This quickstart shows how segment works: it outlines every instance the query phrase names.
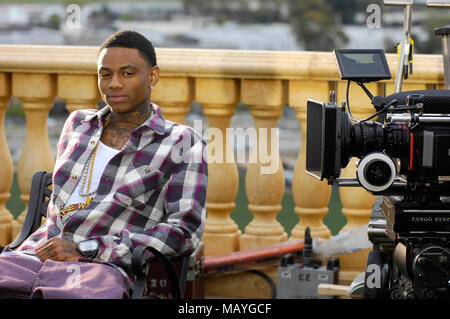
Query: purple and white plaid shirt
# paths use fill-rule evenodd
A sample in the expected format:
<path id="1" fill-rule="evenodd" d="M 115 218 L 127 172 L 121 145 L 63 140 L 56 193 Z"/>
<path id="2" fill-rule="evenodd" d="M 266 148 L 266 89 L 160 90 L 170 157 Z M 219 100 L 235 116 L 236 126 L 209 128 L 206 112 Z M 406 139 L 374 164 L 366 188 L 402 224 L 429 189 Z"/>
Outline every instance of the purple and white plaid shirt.
<path id="1" fill-rule="evenodd" d="M 53 192 L 48 206 L 46 223 L 30 236 L 17 250 L 34 254 L 34 248 L 53 237 L 57 237 L 77 242 L 91 238 L 97 239 L 100 243 L 100 249 L 96 259 L 118 266 L 129 273 L 133 248 L 139 245 L 152 246 L 164 254 L 169 255 L 190 254 L 200 241 L 203 232 L 206 212 L 207 166 L 204 156 L 205 143 L 200 135 L 191 128 L 164 119 L 158 106 L 152 103 L 153 111 L 149 119 L 131 133 L 131 137 L 118 154 L 114 156 L 106 166 L 95 197 L 89 206 L 83 210 L 69 212 L 61 219 L 60 214 L 75 187 L 82 178 L 82 172 L 85 165 L 100 139 L 102 134 L 104 117 L 111 111 L 107 106 L 100 110 L 81 110 L 72 112 L 65 123 L 57 147 L 57 157 L 53 173 Z"/>

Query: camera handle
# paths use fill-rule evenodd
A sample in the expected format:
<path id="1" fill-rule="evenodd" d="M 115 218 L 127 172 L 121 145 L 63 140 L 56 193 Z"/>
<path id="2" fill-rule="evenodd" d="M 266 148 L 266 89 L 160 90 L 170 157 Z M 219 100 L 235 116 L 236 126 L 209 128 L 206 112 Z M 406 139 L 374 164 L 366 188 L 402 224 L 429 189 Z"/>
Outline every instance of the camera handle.
<path id="1" fill-rule="evenodd" d="M 357 178 L 352 178 L 340 177 L 334 180 L 334 181 L 338 186 L 347 187 L 361 187 L 361 185 L 358 180 Z M 404 188 L 407 186 L 407 182 L 402 179 L 398 177 L 395 177 L 393 184 L 389 187 Z"/>

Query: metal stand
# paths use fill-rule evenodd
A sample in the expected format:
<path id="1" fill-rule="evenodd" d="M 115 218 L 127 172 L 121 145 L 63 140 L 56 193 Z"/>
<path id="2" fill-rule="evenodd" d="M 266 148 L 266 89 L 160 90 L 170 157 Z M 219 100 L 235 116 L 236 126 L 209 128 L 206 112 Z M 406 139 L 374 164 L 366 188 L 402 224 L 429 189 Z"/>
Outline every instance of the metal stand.
<path id="1" fill-rule="evenodd" d="M 434 28 L 434 32 L 436 36 L 441 36 L 444 67 L 444 69 L 445 89 L 449 90 L 450 88 L 450 41 L 449 36 L 450 30 L 450 26 L 446 26 L 442 27 Z"/>
<path id="2" fill-rule="evenodd" d="M 442 47 L 444 67 L 445 89 L 450 90 L 450 41 L 449 39 L 450 25 L 439 27 L 434 29 L 435 36 L 440 36 L 442 41 Z M 447 0 L 427 0 L 427 6 L 430 7 L 442 8 L 446 8 L 450 9 L 450 2 Z"/>
<path id="3" fill-rule="evenodd" d="M 390 6 L 404 6 L 404 18 L 403 33 L 399 58 L 396 76 L 395 81 L 395 93 L 401 92 L 401 89 L 405 70 L 407 70 L 409 62 L 410 43 L 411 27 L 411 13 L 413 4 L 413 0 L 384 0 L 384 4 Z"/>

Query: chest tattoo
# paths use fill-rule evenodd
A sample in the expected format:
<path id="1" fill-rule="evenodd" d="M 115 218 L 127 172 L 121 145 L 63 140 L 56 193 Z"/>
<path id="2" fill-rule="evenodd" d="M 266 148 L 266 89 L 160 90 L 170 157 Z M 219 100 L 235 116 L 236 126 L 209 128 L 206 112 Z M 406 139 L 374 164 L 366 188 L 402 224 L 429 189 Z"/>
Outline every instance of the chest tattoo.
<path id="1" fill-rule="evenodd" d="M 105 128 L 102 135 L 101 140 L 104 144 L 112 148 L 119 150 L 123 148 L 123 147 L 129 139 L 131 134 L 132 129 L 127 128 L 115 127 L 109 127 Z"/>

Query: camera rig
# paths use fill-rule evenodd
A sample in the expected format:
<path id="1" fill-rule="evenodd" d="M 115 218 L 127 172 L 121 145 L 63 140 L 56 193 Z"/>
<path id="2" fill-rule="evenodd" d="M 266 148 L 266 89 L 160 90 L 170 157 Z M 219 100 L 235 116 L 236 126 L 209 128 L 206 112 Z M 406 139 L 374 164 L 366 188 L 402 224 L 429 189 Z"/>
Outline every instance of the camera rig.
<path id="1" fill-rule="evenodd" d="M 371 216 L 368 235 L 374 246 L 368 257 L 363 296 L 370 298 L 450 298 L 450 96 L 450 90 L 424 90 L 400 92 L 386 97 L 373 96 L 363 83 L 387 79 L 391 76 L 383 50 L 335 50 L 341 78 L 348 81 L 347 92 L 347 101 L 338 106 L 333 97 L 328 104 L 307 99 L 306 172 L 318 178 L 342 186 L 362 187 L 378 197 Z M 376 111 L 372 116 L 362 120 L 354 119 L 351 113 L 348 96 L 351 81 L 355 82 L 366 92 Z M 355 178 L 340 178 L 340 170 L 346 167 L 352 157 L 359 157 Z"/>

